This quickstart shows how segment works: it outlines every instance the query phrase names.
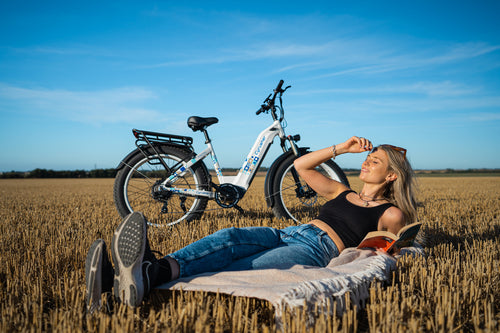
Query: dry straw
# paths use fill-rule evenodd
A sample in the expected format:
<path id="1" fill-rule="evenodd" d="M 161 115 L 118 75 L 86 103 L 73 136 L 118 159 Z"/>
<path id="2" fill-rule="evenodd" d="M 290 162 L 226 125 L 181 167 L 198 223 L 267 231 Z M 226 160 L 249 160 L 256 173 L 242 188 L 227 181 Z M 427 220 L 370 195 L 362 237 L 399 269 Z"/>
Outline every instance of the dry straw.
<path id="1" fill-rule="evenodd" d="M 109 242 L 115 227 L 120 221 L 112 200 L 112 180 L 0 180 L 0 332 L 27 331 L 155 332 L 160 331 L 183 332 L 238 332 L 248 331 L 271 332 L 276 330 L 272 307 L 265 301 L 198 292 L 155 293 L 143 307 L 132 309 L 110 300 L 101 311 L 91 315 L 85 314 L 84 285 L 84 265 L 87 249 L 94 239 L 102 238 Z M 385 285 L 373 283 L 365 309 L 356 309 L 353 305 L 341 318 L 316 312 L 314 322 L 307 327 L 305 313 L 288 312 L 283 320 L 286 330 L 295 332 L 416 331 L 500 331 L 500 178 L 472 178 L 420 178 L 420 198 L 422 205 L 419 212 L 426 238 L 426 257 L 401 259 L 391 281 Z M 259 225 L 279 227 L 287 226 L 289 222 L 275 220 L 265 205 L 262 188 L 263 180 L 259 178 L 241 205 L 250 213 L 244 217 L 232 210 L 212 211 L 204 215 L 203 220 L 167 229 L 153 229 L 149 231 L 152 247 L 166 254 L 219 229 L 231 226 L 246 226 Z M 356 190 L 359 185 L 355 179 L 351 179 Z"/>

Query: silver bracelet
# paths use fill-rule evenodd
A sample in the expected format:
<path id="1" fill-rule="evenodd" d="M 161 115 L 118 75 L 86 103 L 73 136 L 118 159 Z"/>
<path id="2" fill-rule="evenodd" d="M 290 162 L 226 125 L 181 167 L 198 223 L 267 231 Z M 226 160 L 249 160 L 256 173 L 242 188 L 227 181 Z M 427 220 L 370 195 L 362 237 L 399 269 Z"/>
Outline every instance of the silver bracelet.
<path id="1" fill-rule="evenodd" d="M 332 151 L 333 155 L 332 159 L 336 159 L 335 158 L 337 154 L 336 153 L 336 145 L 333 145 L 332 147 Z"/>

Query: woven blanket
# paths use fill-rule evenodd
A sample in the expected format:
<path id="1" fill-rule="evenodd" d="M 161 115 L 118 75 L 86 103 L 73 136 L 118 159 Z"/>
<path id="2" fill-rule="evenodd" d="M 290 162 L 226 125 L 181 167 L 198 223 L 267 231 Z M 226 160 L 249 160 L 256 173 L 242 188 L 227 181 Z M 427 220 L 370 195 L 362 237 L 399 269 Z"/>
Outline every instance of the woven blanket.
<path id="1" fill-rule="evenodd" d="M 274 269 L 239 271 L 229 271 L 206 273 L 176 280 L 158 287 L 160 289 L 192 291 L 198 290 L 264 299 L 272 303 L 276 312 L 276 319 L 279 323 L 283 312 L 287 307 L 294 310 L 301 309 L 305 306 L 310 310 L 317 309 L 333 313 L 333 307 L 339 316 L 345 311 L 346 304 L 345 295 L 349 291 L 350 302 L 360 308 L 369 296 L 369 287 L 373 280 L 384 281 L 390 278 L 391 271 L 396 268 L 397 257 L 393 257 L 382 252 L 366 249 L 349 248 L 342 251 L 339 257 L 335 258 L 324 268 L 296 265 L 288 269 Z M 404 248 L 400 254 L 422 255 L 423 250 L 419 247 Z"/>

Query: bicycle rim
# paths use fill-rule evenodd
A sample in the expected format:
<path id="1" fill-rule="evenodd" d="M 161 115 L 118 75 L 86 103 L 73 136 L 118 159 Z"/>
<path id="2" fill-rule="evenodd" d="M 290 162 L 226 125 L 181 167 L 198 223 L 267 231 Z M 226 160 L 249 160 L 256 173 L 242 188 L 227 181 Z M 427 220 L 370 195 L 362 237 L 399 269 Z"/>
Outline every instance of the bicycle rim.
<path id="1" fill-rule="evenodd" d="M 158 156 L 149 156 L 144 158 L 132 165 L 125 179 L 123 186 L 124 197 L 127 208 L 131 211 L 140 211 L 146 216 L 150 225 L 159 226 L 168 226 L 173 225 L 185 220 L 190 221 L 199 213 L 203 212 L 203 198 L 184 196 L 173 194 L 158 195 L 153 192 L 153 186 L 162 181 L 170 174 L 159 161 Z M 201 189 L 203 184 L 194 171 L 190 167 L 186 172 L 184 176 L 179 178 L 172 186 L 181 189 Z M 181 162 L 181 158 L 171 154 L 160 154 L 162 159 L 170 169 Z"/>

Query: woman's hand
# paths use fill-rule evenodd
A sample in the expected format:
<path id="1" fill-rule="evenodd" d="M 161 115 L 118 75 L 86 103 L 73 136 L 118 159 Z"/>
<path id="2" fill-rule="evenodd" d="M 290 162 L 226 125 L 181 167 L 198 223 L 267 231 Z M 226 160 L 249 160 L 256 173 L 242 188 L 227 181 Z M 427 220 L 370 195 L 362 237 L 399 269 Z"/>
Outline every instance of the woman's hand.
<path id="1" fill-rule="evenodd" d="M 352 137 L 346 141 L 336 146 L 337 154 L 348 153 L 360 153 L 368 151 L 370 151 L 373 149 L 373 145 L 370 140 L 367 139 L 362 137 L 352 136 L 354 137 Z"/>

